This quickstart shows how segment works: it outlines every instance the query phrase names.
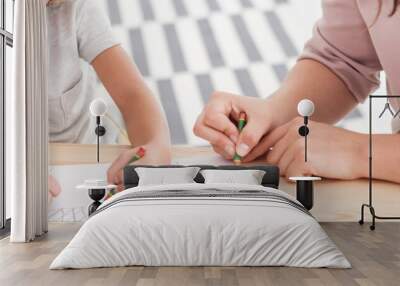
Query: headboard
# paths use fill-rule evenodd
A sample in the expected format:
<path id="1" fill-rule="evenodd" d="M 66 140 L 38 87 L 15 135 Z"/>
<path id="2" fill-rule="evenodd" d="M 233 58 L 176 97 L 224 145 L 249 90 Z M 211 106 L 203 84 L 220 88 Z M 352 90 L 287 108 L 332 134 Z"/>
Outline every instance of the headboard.
<path id="1" fill-rule="evenodd" d="M 135 169 L 139 167 L 154 168 L 171 168 L 194 167 L 199 167 L 203 170 L 207 169 L 230 170 L 262 170 L 266 172 L 262 180 L 262 185 L 268 187 L 277 189 L 279 186 L 279 178 L 280 180 L 279 167 L 270 165 L 248 166 L 232 166 L 228 165 L 224 166 L 198 165 L 192 165 L 188 166 L 178 165 L 151 166 L 147 165 L 132 165 L 124 168 L 124 174 L 123 174 L 125 189 L 135 187 L 138 185 L 139 179 L 138 175 L 135 170 Z M 204 183 L 204 179 L 200 173 L 200 171 L 194 180 L 198 183 Z"/>

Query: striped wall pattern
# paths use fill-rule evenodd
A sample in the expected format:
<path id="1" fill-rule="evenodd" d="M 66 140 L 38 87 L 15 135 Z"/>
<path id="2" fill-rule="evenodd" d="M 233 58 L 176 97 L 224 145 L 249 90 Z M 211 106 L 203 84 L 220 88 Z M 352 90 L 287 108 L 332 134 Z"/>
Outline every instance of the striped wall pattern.
<path id="1" fill-rule="evenodd" d="M 214 90 L 221 90 L 254 97 L 266 97 L 276 90 L 286 75 L 289 68 L 293 65 L 305 42 L 310 36 L 314 22 L 320 15 L 320 0 L 98 0 L 108 13 L 115 32 L 125 48 L 135 61 L 147 82 L 159 99 L 166 113 L 171 131 L 173 144 L 189 144 L 202 145 L 206 143 L 192 134 L 192 127 L 198 115 Z M 349 118 L 354 119 L 361 118 L 361 112 L 356 110 Z"/>

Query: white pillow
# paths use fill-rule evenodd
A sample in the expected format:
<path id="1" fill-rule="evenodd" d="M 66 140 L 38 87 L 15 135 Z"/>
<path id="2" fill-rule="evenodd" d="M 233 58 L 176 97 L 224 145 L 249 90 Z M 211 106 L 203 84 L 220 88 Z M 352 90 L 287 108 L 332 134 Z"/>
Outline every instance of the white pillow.
<path id="1" fill-rule="evenodd" d="M 195 183 L 194 180 L 200 169 L 199 167 L 165 168 L 153 168 L 139 167 L 134 170 L 138 173 L 139 181 L 138 186 L 159 185 L 172 184 L 176 184 Z"/>
<path id="2" fill-rule="evenodd" d="M 264 176 L 266 172 L 261 170 L 213 170 L 203 170 L 200 172 L 204 178 L 206 184 L 211 183 L 231 183 L 238 184 L 257 185 L 261 185 Z"/>

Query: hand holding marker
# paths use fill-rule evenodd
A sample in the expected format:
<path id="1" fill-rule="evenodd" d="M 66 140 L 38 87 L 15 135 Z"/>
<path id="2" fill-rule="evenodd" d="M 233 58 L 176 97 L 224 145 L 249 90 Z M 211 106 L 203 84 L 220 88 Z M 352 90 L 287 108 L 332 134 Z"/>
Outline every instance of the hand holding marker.
<path id="1" fill-rule="evenodd" d="M 140 147 L 139 149 L 129 162 L 128 164 L 130 164 L 134 162 L 139 160 L 145 156 L 146 151 L 144 147 Z"/>
<path id="2" fill-rule="evenodd" d="M 140 147 L 133 157 L 132 157 L 128 163 L 128 165 L 139 160 L 144 157 L 146 153 L 146 149 L 144 147 Z M 110 198 L 118 192 L 124 190 L 122 189 L 121 189 L 118 191 L 114 189 L 111 189 L 107 194 L 104 200 L 108 200 Z"/>
<path id="3" fill-rule="evenodd" d="M 239 116 L 238 126 L 239 134 L 242 131 L 246 124 L 246 113 L 242 112 L 241 112 Z M 241 164 L 241 156 L 239 156 L 236 152 L 232 161 L 236 164 Z"/>

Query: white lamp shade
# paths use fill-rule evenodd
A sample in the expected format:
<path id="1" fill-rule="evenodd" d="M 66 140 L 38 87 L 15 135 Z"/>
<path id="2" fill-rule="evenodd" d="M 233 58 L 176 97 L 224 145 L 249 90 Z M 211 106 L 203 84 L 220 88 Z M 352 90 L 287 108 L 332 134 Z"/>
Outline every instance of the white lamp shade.
<path id="1" fill-rule="evenodd" d="M 94 100 L 93 100 L 90 105 L 90 111 L 93 116 L 104 116 L 107 111 L 107 106 L 104 100 L 103 100 L 99 98 Z"/>
<path id="2" fill-rule="evenodd" d="M 313 115 L 315 108 L 314 104 L 311 100 L 307 99 L 304 99 L 300 101 L 298 105 L 298 111 L 299 115 L 305 117 L 309 117 Z"/>

